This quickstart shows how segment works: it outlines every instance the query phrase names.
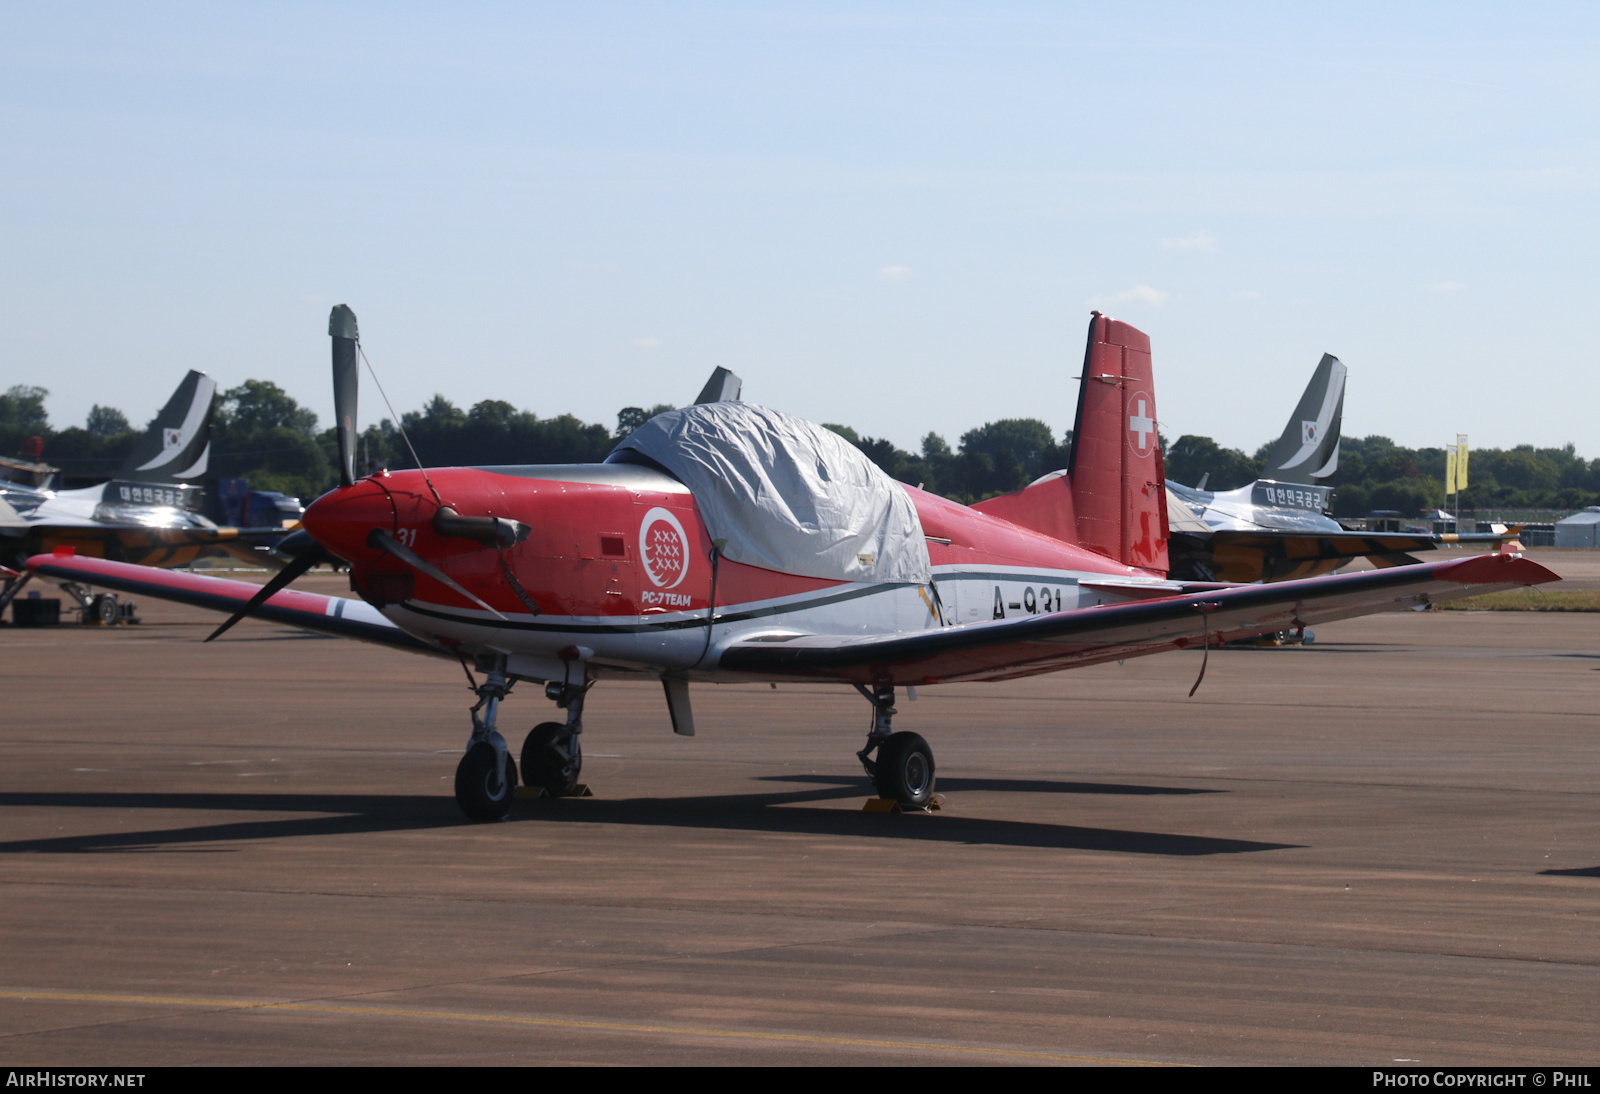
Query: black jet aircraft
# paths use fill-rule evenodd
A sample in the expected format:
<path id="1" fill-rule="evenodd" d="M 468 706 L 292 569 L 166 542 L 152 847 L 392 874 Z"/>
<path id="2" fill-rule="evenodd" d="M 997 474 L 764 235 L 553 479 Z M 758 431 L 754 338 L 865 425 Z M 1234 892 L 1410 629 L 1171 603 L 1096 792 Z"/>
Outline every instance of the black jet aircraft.
<path id="1" fill-rule="evenodd" d="M 1332 517 L 1333 482 L 1338 469 L 1341 424 L 1347 369 L 1337 357 L 1324 354 L 1281 436 L 1269 452 L 1263 477 L 1231 491 L 1206 491 L 1202 484 L 1192 487 L 1167 479 L 1172 577 L 1179 580 L 1272 581 L 1323 575 L 1361 556 L 1381 567 L 1415 562 L 1408 552 L 1430 550 L 1449 544 L 1478 543 L 1493 545 L 1516 535 L 1501 528 L 1486 534 L 1378 533 L 1348 530 Z"/>
<path id="2" fill-rule="evenodd" d="M 0 565 L 12 571 L 0 596 L 1 611 L 27 580 L 15 575 L 29 556 L 69 550 L 74 555 L 160 567 L 183 566 L 216 549 L 250 560 L 273 562 L 258 546 L 266 546 L 285 532 L 282 527 L 247 529 L 219 526 L 198 512 L 210 459 L 215 381 L 201 372 L 190 371 L 111 480 L 92 487 L 68 490 L 0 478 Z M 110 622 L 115 615 L 115 600 L 95 602 Z M 91 606 L 76 589 L 62 586 L 87 610 Z"/>

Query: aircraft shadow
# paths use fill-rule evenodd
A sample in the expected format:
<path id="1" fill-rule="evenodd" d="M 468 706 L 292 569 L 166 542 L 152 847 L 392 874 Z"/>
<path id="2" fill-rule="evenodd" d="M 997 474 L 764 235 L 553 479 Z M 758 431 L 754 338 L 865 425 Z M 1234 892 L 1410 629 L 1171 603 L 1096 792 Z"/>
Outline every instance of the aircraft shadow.
<path id="1" fill-rule="evenodd" d="M 962 816 L 945 813 L 932 816 L 867 814 L 853 810 L 807 807 L 808 803 L 863 796 L 860 785 L 836 785 L 827 789 L 690 798 L 583 799 L 518 801 L 510 820 L 542 824 L 611 824 L 730 831 L 747 831 L 1077 850 L 1095 850 L 1184 857 L 1289 849 L 1300 845 Z M 0 854 L 146 853 L 159 850 L 197 850 L 228 842 L 459 827 L 467 825 L 451 798 L 398 795 L 241 794 L 0 792 L 0 806 L 102 809 L 135 809 L 317 813 L 326 815 L 252 819 L 157 830 L 108 832 L 0 842 Z"/>
<path id="2" fill-rule="evenodd" d="M 226 640 L 235 643 L 257 643 L 319 641 L 348 641 L 337 636 L 312 632 L 300 632 L 287 631 L 279 633 L 229 635 Z M 207 640 L 201 639 L 202 644 Z"/>
<path id="3" fill-rule="evenodd" d="M 1564 869 L 1553 869 L 1540 871 L 1539 876 L 1595 877 L 1600 877 L 1600 866 L 1595 867 Z"/>
<path id="4" fill-rule="evenodd" d="M 248 820 L 158 830 L 109 832 L 50 838 L 0 842 L 0 854 L 41 853 L 138 853 L 229 842 L 294 837 L 341 835 L 452 827 L 465 823 L 451 798 L 404 795 L 289 794 L 0 792 L 0 806 L 217 811 L 328 814 L 319 816 Z"/>
<path id="5" fill-rule="evenodd" d="M 936 788 L 941 791 L 987 791 L 1033 793 L 1134 795 L 1190 795 L 1224 793 L 1229 791 L 1205 788 L 1190 788 L 1031 779 L 950 777 L 939 776 Z M 870 794 L 875 792 L 864 777 L 795 774 L 760 777 L 758 781 L 807 783 L 835 786 L 848 785 L 858 787 L 860 792 Z"/>
<path id="6" fill-rule="evenodd" d="M 863 789 L 847 786 L 828 791 L 787 794 L 760 794 L 681 799 L 636 799 L 613 802 L 598 800 L 535 802 L 528 812 L 544 822 L 611 823 L 895 839 L 930 842 L 1080 850 L 1099 850 L 1168 856 L 1197 856 L 1288 849 L 1296 845 L 1142 831 L 1084 827 L 1037 822 L 965 817 L 947 812 L 934 815 L 868 814 L 854 810 L 806 808 L 804 804 L 826 798 L 863 798 Z"/>
<path id="7" fill-rule="evenodd" d="M 1398 643 L 1358 642 L 1318 642 L 1308 646 L 1289 646 L 1283 647 L 1257 646 L 1252 642 L 1235 646 L 1231 644 L 1214 648 L 1212 652 L 1229 654 L 1248 653 L 1259 655 L 1266 654 L 1276 655 L 1296 651 L 1306 654 L 1324 653 L 1333 654 L 1371 653 L 1398 647 Z"/>

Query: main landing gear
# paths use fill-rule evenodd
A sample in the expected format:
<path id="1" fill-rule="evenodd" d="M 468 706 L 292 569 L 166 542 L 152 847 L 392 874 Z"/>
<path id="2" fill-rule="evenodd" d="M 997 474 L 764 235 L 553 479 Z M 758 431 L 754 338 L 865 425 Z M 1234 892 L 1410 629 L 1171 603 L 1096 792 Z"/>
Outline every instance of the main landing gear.
<path id="1" fill-rule="evenodd" d="M 895 713 L 893 685 L 880 685 L 872 689 L 855 685 L 873 706 L 873 721 L 864 747 L 857 755 L 868 775 L 873 779 L 880 797 L 897 801 L 903 806 L 926 808 L 934 798 L 935 766 L 931 748 L 920 735 L 909 732 L 891 732 L 891 719 Z M 878 753 L 875 759 L 870 756 L 874 750 Z"/>
<path id="2" fill-rule="evenodd" d="M 505 657 L 480 658 L 477 667 L 486 674 L 482 683 L 472 684 L 479 701 L 471 708 L 472 733 L 456 773 L 455 792 L 458 805 L 468 818 L 479 822 L 504 819 L 517 795 L 518 767 L 496 725 L 499 704 L 510 692 L 516 680 L 506 674 Z M 553 682 L 546 685 L 546 696 L 566 711 L 566 723 L 548 722 L 536 726 L 526 737 L 521 754 L 521 779 L 527 786 L 540 788 L 553 797 L 572 795 L 579 787 L 582 760 L 579 736 L 582 730 L 583 700 L 593 681 L 579 683 Z"/>

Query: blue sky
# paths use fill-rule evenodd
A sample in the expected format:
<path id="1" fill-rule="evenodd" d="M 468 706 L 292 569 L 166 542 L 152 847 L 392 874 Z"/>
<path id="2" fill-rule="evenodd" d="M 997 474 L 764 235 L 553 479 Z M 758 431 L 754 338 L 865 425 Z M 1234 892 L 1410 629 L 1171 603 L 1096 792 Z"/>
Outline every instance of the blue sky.
<path id="1" fill-rule="evenodd" d="M 1600 457 L 1595 404 L 1600 14 L 1580 5 L 1481 6 L 1079 5 L 40 5 L 6 4 L 0 23 L 0 385 L 42 383 L 56 425 L 79 422 L 97 400 L 144 421 L 192 366 L 227 384 L 272 378 L 329 420 L 326 311 L 348 301 L 396 408 L 413 409 L 437 390 L 464 406 L 484 398 L 611 423 L 620 405 L 689 401 L 714 365 L 738 370 L 750 399 L 914 447 L 929 428 L 950 438 L 989 419 L 1029 416 L 1070 427 L 1088 309 L 1098 307 L 1151 334 L 1163 432 L 1200 433 L 1249 450 L 1277 434 L 1322 351 L 1350 366 L 1344 430 L 1423 446 L 1467 432 L 1478 445 L 1567 443 Z M 369 385 L 362 418 L 384 414 Z"/>

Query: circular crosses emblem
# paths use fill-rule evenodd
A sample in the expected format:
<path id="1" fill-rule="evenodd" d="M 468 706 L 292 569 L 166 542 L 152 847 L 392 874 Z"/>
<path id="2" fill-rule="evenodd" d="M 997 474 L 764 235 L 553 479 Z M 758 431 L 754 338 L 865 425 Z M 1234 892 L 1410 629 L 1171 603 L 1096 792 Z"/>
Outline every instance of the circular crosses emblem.
<path id="1" fill-rule="evenodd" d="M 689 557 L 688 539 L 680 522 L 672 512 L 657 506 L 648 511 L 641 522 L 639 543 L 640 555 L 646 575 L 656 587 L 670 589 L 681 583 L 687 572 Z"/>
<path id="2" fill-rule="evenodd" d="M 1129 445 L 1141 456 L 1149 456 L 1157 442 L 1157 424 L 1155 414 L 1155 405 L 1153 397 L 1143 390 L 1135 390 L 1128 395 L 1126 406 L 1128 410 L 1127 433 Z"/>

